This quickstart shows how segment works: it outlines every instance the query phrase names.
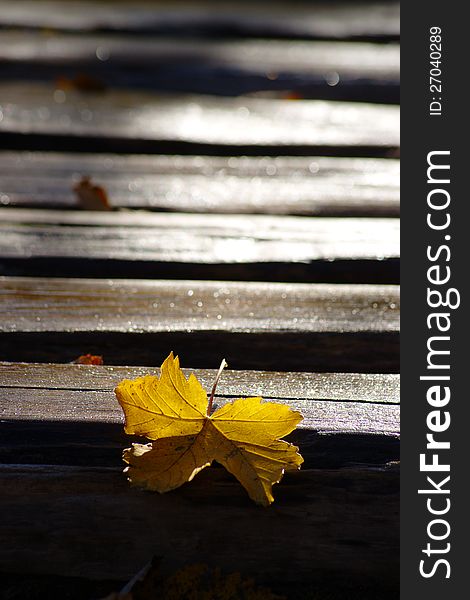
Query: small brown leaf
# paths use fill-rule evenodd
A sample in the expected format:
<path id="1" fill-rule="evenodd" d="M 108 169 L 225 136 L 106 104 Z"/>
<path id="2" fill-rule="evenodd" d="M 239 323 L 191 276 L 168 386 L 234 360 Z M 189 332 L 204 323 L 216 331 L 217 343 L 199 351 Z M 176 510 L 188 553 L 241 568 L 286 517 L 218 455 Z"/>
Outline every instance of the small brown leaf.
<path id="1" fill-rule="evenodd" d="M 102 365 L 104 364 L 102 356 L 89 354 L 85 354 L 80 356 L 72 362 L 73 364 L 94 365 Z"/>
<path id="2" fill-rule="evenodd" d="M 72 77 L 68 77 L 62 76 L 57 79 L 55 83 L 56 88 L 66 92 L 69 91 L 92 92 L 101 92 L 105 90 L 105 86 L 103 82 L 98 79 L 84 73 L 80 73 Z"/>
<path id="3" fill-rule="evenodd" d="M 85 210 L 104 211 L 113 210 L 109 203 L 108 196 L 104 188 L 98 185 L 93 184 L 93 183 L 89 177 L 82 177 L 79 183 L 75 185 L 73 189 L 77 196 L 80 207 Z"/>

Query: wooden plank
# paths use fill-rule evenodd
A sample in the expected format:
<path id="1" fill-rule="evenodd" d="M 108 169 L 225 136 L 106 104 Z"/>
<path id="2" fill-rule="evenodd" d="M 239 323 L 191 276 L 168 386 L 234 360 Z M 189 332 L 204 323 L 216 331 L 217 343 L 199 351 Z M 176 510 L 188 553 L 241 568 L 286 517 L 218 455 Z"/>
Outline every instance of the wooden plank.
<path id="1" fill-rule="evenodd" d="M 51 574 L 65 570 L 70 575 L 95 579 L 130 577 L 149 556 L 162 554 L 172 567 L 176 558 L 184 563 L 207 561 L 226 569 L 233 565 L 235 553 L 250 539 L 250 547 L 236 569 L 252 576 L 255 564 L 257 579 L 277 586 L 273 563 L 281 559 L 281 546 L 275 545 L 268 562 L 261 559 L 261 542 L 265 548 L 272 535 L 284 535 L 283 527 L 297 530 L 295 558 L 291 564 L 295 577 L 281 576 L 285 585 L 313 585 L 324 569 L 347 578 L 360 577 L 364 587 L 370 578 L 385 577 L 387 585 L 394 581 L 394 560 L 389 551 L 398 545 L 398 473 L 391 463 L 399 457 L 398 433 L 399 405 L 378 402 L 385 386 L 394 403 L 397 391 L 389 388 L 390 376 L 330 375 L 308 391 L 313 396 L 336 395 L 358 394 L 354 400 L 290 399 L 278 396 L 286 391 L 293 396 L 306 388 L 307 376 L 313 385 L 314 375 L 284 373 L 290 384 L 274 373 L 269 388 L 272 398 L 304 411 L 304 424 L 289 438 L 300 446 L 305 462 L 300 472 L 287 475 L 276 489 L 276 505 L 269 510 L 261 510 L 250 503 L 243 490 L 223 469 L 215 467 L 200 474 L 189 484 L 167 495 L 150 494 L 129 488 L 121 472 L 120 453 L 131 439 L 123 435 L 121 412 L 112 392 L 54 388 L 54 381 L 73 386 L 83 377 L 84 386 L 100 370 L 104 376 L 97 385 L 114 385 L 116 376 L 142 374 L 139 368 L 116 373 L 113 367 L 88 369 L 71 365 L 1 365 L 3 385 L 13 376 L 12 386 L 0 388 L 2 427 L 0 450 L 0 480 L 7 493 L 1 495 L 0 508 L 10 517 L 0 525 L 1 535 L 7 535 L 10 543 L 0 549 L 3 568 L 12 574 L 28 565 L 28 574 Z M 228 381 L 235 373 L 227 372 L 221 382 L 220 392 L 240 392 L 249 378 L 256 389 L 263 389 L 270 374 L 244 373 L 236 383 Z M 120 511 L 119 536 L 111 535 L 110 524 Z M 19 387 L 18 375 L 25 366 L 24 384 L 37 387 Z M 75 560 L 78 548 L 88 556 L 85 562 Z M 70 551 L 63 551 L 71 534 L 75 541 Z M 216 373 L 196 371 L 202 381 Z M 216 399 L 219 406 L 231 398 L 221 394 Z M 103 552 L 112 552 L 113 560 L 103 561 Z M 51 386 L 46 385 L 47 372 L 51 373 Z M 53 540 L 44 549 L 43 537 Z M 310 567 L 313 555 L 318 572 Z M 100 553 L 93 551 L 100 538 Z M 24 516 L 41 514 L 41 520 Z M 223 528 L 224 538 L 214 535 Z M 197 525 L 209 520 L 209 528 Z M 151 507 L 151 528 L 147 516 Z M 95 530 L 90 537 L 88 525 Z M 139 544 L 130 542 L 138 536 Z M 26 535 L 31 543 L 23 543 Z"/>
<path id="2" fill-rule="evenodd" d="M 4 423 L 10 420 L 43 421 L 67 421 L 78 422 L 89 421 L 93 423 L 123 423 L 123 415 L 113 392 L 94 391 L 16 388 L 3 388 L 0 409 Z M 322 433 L 399 435 L 399 407 L 395 405 L 348 401 L 326 401 L 306 399 L 267 398 L 290 406 L 295 410 L 299 411 L 305 416 L 298 428 Z M 216 399 L 216 406 L 223 406 L 229 400 L 219 395 Z"/>
<path id="3" fill-rule="evenodd" d="M 399 375 L 393 374 L 279 372 L 267 371 L 239 371 L 226 369 L 218 387 L 218 396 L 229 397 L 239 397 L 253 395 L 280 397 L 288 399 L 318 399 L 395 404 L 399 403 Z M 16 363 L 0 362 L 0 386 L 56 390 L 61 389 L 99 391 L 112 391 L 121 380 L 159 373 L 159 368 L 147 367 L 108 366 L 68 364 Z M 217 369 L 196 370 L 183 368 L 186 378 L 194 372 L 205 388 L 210 389 L 217 374 Z"/>
<path id="4" fill-rule="evenodd" d="M 306 415 L 297 436 L 305 446 L 308 461 L 318 467 L 366 461 L 375 464 L 396 458 L 396 444 L 390 441 L 364 436 L 370 434 L 396 437 L 399 430 L 399 376 L 388 374 L 285 373 L 229 370 L 225 372 L 220 382 L 215 403 L 219 406 L 237 397 L 258 395 L 288 404 Z M 114 387 L 123 379 L 158 373 L 158 369 L 135 367 L 89 367 L 82 365 L 1 363 L 0 368 L 0 381 L 1 389 L 0 414 L 11 432 L 4 440 L 8 447 L 13 446 L 15 454 L 20 446 L 30 460 L 32 455 L 46 462 L 51 461 L 50 450 L 53 444 L 56 461 L 58 456 L 57 442 L 61 443 L 60 458 L 69 462 L 75 460 L 70 450 L 77 444 L 78 428 L 82 427 L 85 433 L 79 437 L 95 449 L 101 447 L 100 459 L 110 458 L 102 452 L 108 452 L 111 443 L 124 444 L 126 439 L 115 430 L 110 439 L 110 424 L 122 424 L 121 412 L 117 405 L 113 392 Z M 205 388 L 211 389 L 217 370 L 184 369 L 185 376 L 194 372 Z M 322 434 L 320 438 L 308 434 L 306 430 Z M 3 448 L 4 457 L 13 451 Z M 335 434 L 335 443 L 329 436 Z"/>
<path id="5" fill-rule="evenodd" d="M 57 364 L 4 364 L 0 364 L 0 415 L 4 424 L 0 454 L 0 462 L 74 465 L 92 463 L 98 458 L 101 466 L 115 467 L 119 449 L 131 439 L 123 434 L 123 417 L 113 391 L 116 384 L 124 378 L 159 372 L 158 369 L 103 367 Z M 373 468 L 398 459 L 399 412 L 398 375 L 282 373 L 249 371 L 228 371 L 222 376 L 215 401 L 215 407 L 221 406 L 235 398 L 262 394 L 265 399 L 287 404 L 304 415 L 304 421 L 289 438 L 300 444 L 308 468 L 349 467 L 358 463 Z M 185 369 L 185 374 L 194 373 L 207 389 L 211 389 L 217 370 Z M 76 453 L 77 446 L 82 448 L 81 454 Z"/>
<path id="6" fill-rule="evenodd" d="M 314 371 L 398 372 L 399 291 L 397 286 L 277 284 L 221 282 L 190 282 L 13 278 L 1 278 L 0 312 L 5 317 L 0 325 L 0 355 L 3 360 L 67 362 L 86 352 L 104 355 L 107 364 L 139 364 L 149 366 L 159 365 L 172 349 L 196 367 L 217 366 L 223 354 L 233 368 Z"/>
<path id="7" fill-rule="evenodd" d="M 218 68 L 236 69 L 244 77 L 252 73 L 259 73 L 277 75 L 292 73 L 298 76 L 315 75 L 323 78 L 331 72 L 337 72 L 341 79 L 371 79 L 378 83 L 399 82 L 399 45 L 351 42 L 320 42 L 285 40 L 249 39 L 208 39 L 180 37 L 131 36 L 95 34 L 88 35 L 17 31 L 0 31 L 0 60 L 4 63 L 44 65 L 57 65 L 65 69 L 71 66 L 79 68 L 93 64 L 100 64 L 111 70 L 118 65 L 122 68 L 134 66 L 178 69 L 184 62 L 190 69 L 196 65 L 211 67 L 206 63 L 211 63 Z"/>
<path id="8" fill-rule="evenodd" d="M 91 176 L 95 182 L 106 189 L 112 206 L 119 207 L 189 212 L 220 213 L 255 213 L 334 216 L 399 216 L 399 161 L 391 159 L 352 159 L 333 157 L 248 157 L 156 156 L 7 152 L 0 152 L 0 204 L 11 206 L 63 208 L 77 208 L 77 199 L 72 187 L 84 176 Z"/>
<path id="9" fill-rule="evenodd" d="M 309 590 L 318 590 L 317 582 L 322 581 L 329 594 L 348 580 L 361 588 L 361 598 L 396 598 L 399 568 L 399 479 L 396 471 L 333 470 L 305 470 L 293 475 L 286 475 L 281 485 L 276 486 L 276 503 L 271 509 L 263 510 L 251 504 L 241 487 L 221 469 L 204 470 L 188 485 L 166 495 L 151 494 L 129 489 L 123 475 L 115 470 L 87 467 L 24 466 L 0 467 L 1 491 L 0 508 L 9 517 L 0 521 L 0 535 L 9 542 L 0 546 L 0 559 L 4 570 L 11 573 L 64 574 L 91 579 L 130 579 L 153 556 L 162 556 L 174 569 L 176 565 L 200 563 L 221 567 L 226 574 L 235 571 L 254 576 L 258 582 L 280 591 L 297 590 L 303 599 Z M 286 542 L 295 532 L 289 555 L 289 568 L 285 570 Z M 366 596 L 370 586 L 375 584 L 376 595 Z"/>
<path id="10" fill-rule="evenodd" d="M 399 219 L 325 219 L 254 215 L 206 215 L 173 213 L 61 211 L 3 208 L 1 212 L 0 237 L 0 272 L 4 274 L 121 277 L 232 279 L 303 281 L 345 281 L 394 283 L 398 281 Z"/>
<path id="11" fill-rule="evenodd" d="M 81 365 L 49 364 L 22 364 L 2 363 L 0 367 L 0 382 L 1 388 L 0 415 L 6 425 L 2 461 L 13 456 L 19 462 L 19 449 L 24 456 L 20 462 L 60 460 L 67 464 L 76 464 L 76 443 L 86 443 L 85 454 L 98 451 L 103 465 L 114 466 L 114 449 L 128 443 L 121 430 L 122 418 L 112 390 L 123 379 L 158 373 L 158 369 L 135 367 L 88 367 Z M 305 448 L 305 459 L 316 468 L 329 468 L 359 463 L 377 465 L 398 458 L 396 438 L 399 431 L 399 376 L 388 374 L 282 373 L 232 370 L 225 372 L 220 382 L 215 402 L 218 407 L 234 398 L 258 395 L 288 404 L 306 416 L 294 438 Z M 184 369 L 185 375 L 194 372 L 205 388 L 211 389 L 217 370 Z"/>
<path id="12" fill-rule="evenodd" d="M 206 33 L 227 35 L 231 33 L 260 36 L 280 36 L 314 38 L 341 38 L 352 39 L 397 38 L 399 34 L 399 3 L 394 1 L 351 2 L 295 2 L 295 10 L 283 2 L 270 2 L 269 7 L 263 2 L 204 1 L 200 2 L 161 2 L 157 4 L 146 2 L 114 2 L 111 11 L 108 2 L 68 2 L 66 11 L 61 1 L 25 1 L 14 3 L 2 0 L 0 4 L 0 23 L 4 26 L 56 29 L 75 31 L 89 30 L 139 32 Z"/>
<path id="13" fill-rule="evenodd" d="M 26 80 L 45 80 L 54 81 L 66 77 L 71 79 L 84 73 L 106 87 L 181 91 L 199 93 L 209 93 L 232 96 L 260 91 L 295 91 L 304 98 L 399 102 L 399 44 L 385 44 L 276 40 L 179 38 L 119 35 L 113 34 L 47 34 L 31 31 L 0 31 L 0 78 L 5 81 Z"/>
<path id="14" fill-rule="evenodd" d="M 162 95 L 139 92 L 111 91 L 99 93 L 73 91 L 59 97 L 51 84 L 21 83 L 0 83 L 1 112 L 0 127 L 3 148 L 48 149 L 53 145 L 56 150 L 75 149 L 101 151 L 112 148 L 113 152 L 166 152 L 215 153 L 219 152 L 260 154 L 273 153 L 312 153 L 315 148 L 318 153 L 369 154 L 386 154 L 399 146 L 399 111 L 397 106 L 304 100 L 294 101 L 268 99 Z"/>
<path id="15" fill-rule="evenodd" d="M 397 332 L 399 325 L 399 286 L 257 283 L 209 282 L 190 281 L 180 282 L 164 281 L 22 278 L 1 277 L 0 281 L 2 306 L 5 311 L 17 307 L 18 323 L 5 319 L 0 324 L 1 331 L 17 331 L 20 325 L 23 331 L 84 331 L 92 329 L 127 332 L 130 326 L 136 332 L 218 329 L 231 329 L 239 331 L 269 331 L 366 332 Z"/>

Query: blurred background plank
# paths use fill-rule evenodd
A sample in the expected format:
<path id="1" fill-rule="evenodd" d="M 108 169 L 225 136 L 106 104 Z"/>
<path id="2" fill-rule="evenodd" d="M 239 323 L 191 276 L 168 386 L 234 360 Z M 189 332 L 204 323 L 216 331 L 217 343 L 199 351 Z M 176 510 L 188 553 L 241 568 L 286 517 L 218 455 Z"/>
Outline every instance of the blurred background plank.
<path id="1" fill-rule="evenodd" d="M 72 31 L 105 31 L 169 33 L 176 36 L 182 31 L 185 35 L 189 32 L 217 36 L 227 36 L 231 35 L 345 39 L 397 39 L 399 35 L 399 1 L 318 2 L 298 1 L 283 2 L 273 1 L 268 3 L 260 1 L 235 2 L 231 0 L 209 0 L 194 2 L 186 0 L 153 3 L 140 1 L 128 2 L 69 1 L 65 10 L 63 1 L 57 0 L 42 1 L 28 0 L 14 3 L 2 0 L 0 4 L 0 23 L 5 27 L 15 27 L 57 29 Z"/>
<path id="2" fill-rule="evenodd" d="M 204 213 L 251 213 L 338 216 L 399 216 L 399 161 L 391 159 L 360 159 L 313 157 L 255 157 L 153 156 L 11 152 L 0 152 L 0 204 L 8 206 L 63 208 L 80 208 L 73 188 L 83 176 L 91 176 L 94 183 L 105 187 L 111 206 L 118 207 Z"/>
<path id="3" fill-rule="evenodd" d="M 93 35 L 59 34 L 36 32 L 0 31 L 0 80 L 51 81 L 60 88 L 85 79 L 103 87 L 145 89 L 216 94 L 226 96 L 260 92 L 269 92 L 290 97 L 373 101 L 393 103 L 399 101 L 399 44 L 385 44 L 253 39 L 211 39 L 181 38 L 176 45 L 173 37 L 162 38 L 108 34 Z"/>
<path id="4" fill-rule="evenodd" d="M 2 148 L 37 149 L 42 147 L 61 149 L 100 150 L 152 152 L 170 152 L 176 148 L 196 153 L 211 148 L 212 153 L 239 153 L 270 154 L 295 153 L 324 153 L 343 154 L 384 155 L 399 148 L 399 111 L 396 106 L 304 100 L 293 101 L 249 98 L 229 98 L 206 96 L 158 95 L 134 91 L 68 92 L 58 97 L 54 86 L 37 83 L 0 83 L 0 127 Z"/>
<path id="5" fill-rule="evenodd" d="M 177 213 L 152 213 L 132 211 L 102 212 L 3 208 L 0 229 L 0 274 L 17 274 L 118 277 L 235 279 L 298 281 L 327 281 L 369 283 L 394 283 L 398 282 L 399 232 L 399 219 L 338 219 L 251 215 L 204 215 Z"/>

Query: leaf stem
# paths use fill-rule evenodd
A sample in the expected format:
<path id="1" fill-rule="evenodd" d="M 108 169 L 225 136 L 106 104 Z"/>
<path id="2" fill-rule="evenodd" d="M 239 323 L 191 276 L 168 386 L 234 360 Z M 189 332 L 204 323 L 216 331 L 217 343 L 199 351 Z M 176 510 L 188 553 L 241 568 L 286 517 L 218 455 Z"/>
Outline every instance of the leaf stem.
<path id="1" fill-rule="evenodd" d="M 214 382 L 209 400 L 207 412 L 207 415 L 210 416 L 212 409 L 213 401 L 216 389 L 222 373 L 223 369 L 227 366 L 228 366 L 226 360 L 222 359 L 219 369 Z"/>

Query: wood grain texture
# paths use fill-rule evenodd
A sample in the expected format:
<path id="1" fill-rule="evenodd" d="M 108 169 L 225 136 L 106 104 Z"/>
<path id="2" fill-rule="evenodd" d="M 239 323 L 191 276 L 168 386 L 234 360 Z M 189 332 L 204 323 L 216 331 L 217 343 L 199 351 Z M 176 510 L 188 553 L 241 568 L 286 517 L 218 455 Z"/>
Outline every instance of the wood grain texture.
<path id="1" fill-rule="evenodd" d="M 115 1 L 111 12 L 107 2 L 67 2 L 67 10 L 63 10 L 63 3 L 59 1 L 25 1 L 14 3 L 3 0 L 0 4 L 0 23 L 5 26 L 57 29 L 73 31 L 87 31 L 168 32 L 180 33 L 185 32 L 206 33 L 227 35 L 231 33 L 244 35 L 301 37 L 308 38 L 373 38 L 397 38 L 399 34 L 399 3 L 394 1 L 328 3 L 324 2 L 295 2 L 295 10 L 283 2 L 270 2 L 268 10 L 264 2 L 235 3 L 227 0 L 221 2 L 216 0 L 200 2 L 161 2 L 157 4 L 141 1 L 129 3 Z"/>
<path id="2" fill-rule="evenodd" d="M 398 277 L 397 260 L 399 256 L 399 219 L 323 219 L 254 215 L 209 215 L 123 211 L 107 213 L 0 208 L 0 270 L 3 274 L 82 275 L 121 277 L 163 277 L 215 279 L 253 279 L 296 281 L 346 281 L 395 283 Z"/>
<path id="3" fill-rule="evenodd" d="M 77 208 L 77 199 L 72 187 L 84 176 L 91 176 L 94 181 L 106 189 L 112 206 L 118 207 L 199 213 L 254 213 L 332 216 L 377 216 L 394 217 L 399 215 L 399 161 L 391 159 L 352 159 L 332 157 L 261 157 L 146 156 L 54 153 L 0 152 L 0 204 L 7 206 L 62 208 Z"/>
<path id="4" fill-rule="evenodd" d="M 398 219 L 330 217 L 398 216 L 397 172 L 399 107 L 370 104 L 397 101 L 398 2 L 307 3 L 215 2 L 67 2 L 0 2 L 0 148 L 56 151 L 53 155 L 3 153 L 0 157 L 0 204 L 9 205 L 0 212 L 0 274 L 33 276 L 0 278 L 0 358 L 30 363 L 0 363 L 0 508 L 1 568 L 9 577 L 54 579 L 64 575 L 82 580 L 129 580 L 153 556 L 164 556 L 166 569 L 202 562 L 232 573 L 235 569 L 293 600 L 324 594 L 331 597 L 393 600 L 399 583 L 399 420 L 398 385 L 399 296 L 398 281 Z M 209 389 L 222 355 L 234 370 L 224 373 L 215 403 L 220 406 L 236 397 L 257 394 L 303 411 L 303 425 L 289 436 L 305 457 L 303 468 L 275 487 L 276 504 L 268 511 L 254 507 L 237 481 L 216 465 L 176 491 L 162 496 L 131 489 L 122 473 L 122 449 L 134 441 L 123 433 L 123 417 L 112 389 L 120 379 L 153 372 L 172 348 Z M 106 214 L 40 208 L 73 208 L 72 184 L 86 174 L 108 189 L 116 211 Z M 105 86 L 104 92 L 57 90 L 55 79 L 84 72 Z M 65 363 L 85 353 L 103 354 L 108 367 L 88 367 Z M 231 95 L 258 92 L 251 97 L 225 98 L 154 93 L 163 89 Z M 275 99 L 285 89 L 317 101 Z M 147 153 L 155 156 L 89 156 L 88 152 Z M 387 157 L 387 161 L 331 159 L 327 156 Z M 318 101 L 323 99 L 368 100 L 368 104 Z M 176 35 L 174 44 L 154 34 Z M 31 593 L 53 600 L 53 591 Z M 254 37 L 285 37 L 278 43 Z M 60 150 L 81 152 L 65 157 Z"/>
<path id="5" fill-rule="evenodd" d="M 0 79 L 5 80 L 47 80 L 52 81 L 85 73 L 107 87 L 180 91 L 231 96 L 262 91 L 295 91 L 304 98 L 399 102 L 399 45 L 385 44 L 277 40 L 180 38 L 176 41 L 174 37 L 136 36 L 109 34 L 62 34 L 46 35 L 42 32 L 22 31 L 0 31 Z"/>
<path id="6" fill-rule="evenodd" d="M 0 463 L 72 465 L 98 465 L 115 468 L 119 463 L 122 448 L 130 443 L 131 438 L 124 435 L 122 413 L 113 391 L 116 384 L 124 378 L 157 373 L 157 369 L 106 367 L 88 367 L 62 364 L 32 365 L 1 363 L 0 368 L 0 415 L 3 423 Z M 217 407 L 236 398 L 262 394 L 263 398 L 287 404 L 304 415 L 302 425 L 288 438 L 301 446 L 306 468 L 345 468 L 360 464 L 365 468 L 381 467 L 399 458 L 399 428 L 398 375 L 277 373 L 249 371 L 229 371 L 222 377 L 215 401 Z M 185 374 L 195 373 L 207 390 L 211 389 L 216 370 L 186 370 Z"/>
<path id="7" fill-rule="evenodd" d="M 123 415 L 113 392 L 95 392 L 91 391 L 9 388 L 4 388 L 0 402 L 0 412 L 5 423 L 10 420 L 43 421 L 71 421 L 75 422 L 90 421 L 94 423 L 123 423 Z M 399 435 L 399 409 L 398 405 L 348 401 L 346 402 L 297 399 L 272 398 L 266 397 L 267 401 L 272 400 L 285 404 L 302 413 L 304 417 L 298 428 L 322 433 Z M 216 406 L 222 406 L 229 400 L 218 396 L 216 400 Z"/>
<path id="8" fill-rule="evenodd" d="M 225 397 L 240 397 L 256 395 L 293 399 L 316 399 L 399 404 L 399 375 L 393 374 L 279 372 L 265 371 L 240 371 L 225 369 L 224 374 L 218 385 L 218 395 Z M 159 373 L 159 368 L 118 366 L 93 366 L 73 364 L 41 364 L 0 362 L 0 386 L 5 388 L 10 387 L 32 388 L 56 390 L 60 389 L 98 391 L 112 391 L 121 380 Z M 216 377 L 217 369 L 191 369 L 183 368 L 186 378 L 193 372 L 205 388 L 210 389 Z"/>
<path id="9" fill-rule="evenodd" d="M 304 100 L 294 101 L 246 98 L 228 98 L 201 96 L 156 95 L 142 92 L 106 91 L 99 93 L 68 92 L 57 101 L 53 85 L 34 83 L 0 83 L 2 147 L 22 146 L 26 149 L 34 149 L 35 144 L 45 143 L 58 149 L 64 144 L 70 151 L 76 145 L 82 150 L 103 150 L 112 143 L 113 151 L 167 152 L 171 148 L 185 148 L 193 153 L 198 148 L 227 152 L 264 154 L 270 150 L 279 155 L 289 147 L 289 153 L 298 151 L 311 154 L 314 149 L 368 154 L 369 149 L 383 154 L 399 146 L 399 110 L 396 106 Z"/>
<path id="10" fill-rule="evenodd" d="M 215 405 L 221 406 L 234 398 L 258 395 L 287 404 L 304 415 L 300 428 L 325 433 L 367 433 L 396 435 L 398 431 L 399 376 L 395 375 L 342 374 L 284 373 L 230 370 L 224 373 L 219 385 Z M 52 364 L 22 364 L 0 363 L 0 383 L 3 398 L 0 402 L 0 413 L 3 419 L 34 421 L 68 421 L 102 423 L 122 423 L 122 413 L 113 392 L 115 386 L 125 378 L 133 378 L 147 374 L 158 374 L 159 369 L 129 367 Z M 217 370 L 185 370 L 185 376 L 193 372 L 209 391 L 216 376 Z"/>
<path id="11" fill-rule="evenodd" d="M 397 332 L 399 328 L 399 293 L 398 286 L 284 284 L 280 283 L 186 282 L 124 280 L 119 281 L 47 278 L 4 278 L 0 279 L 2 316 L 15 309 L 15 321 L 3 317 L 0 324 L 1 331 L 86 331 L 92 329 L 122 332 L 157 332 L 164 331 L 231 330 L 241 332 L 285 331 L 348 332 Z"/>
<path id="12" fill-rule="evenodd" d="M 0 299 L 2 319 L 0 341 L 1 359 L 28 361 L 67 362 L 86 352 L 104 355 L 107 363 L 158 366 L 172 349 L 198 368 L 219 364 L 222 352 L 232 367 L 238 368 L 278 370 L 380 372 L 396 372 L 398 366 L 399 294 L 397 286 L 267 284 L 223 282 L 113 281 L 32 278 L 2 278 Z"/>
<path id="13" fill-rule="evenodd" d="M 25 380 L 45 387 L 2 387 L 0 412 L 3 424 L 0 448 L 0 478 L 3 490 L 0 506 L 10 517 L 0 525 L 2 535 L 7 533 L 10 543 L 0 550 L 1 562 L 11 574 L 27 563 L 30 575 L 66 571 L 70 575 L 101 579 L 132 576 L 144 559 L 159 553 L 172 563 L 178 558 L 182 564 L 210 560 L 225 569 L 231 564 L 250 575 L 255 564 L 258 579 L 277 582 L 274 568 L 285 553 L 285 542 L 274 542 L 269 561 L 261 560 L 261 546 L 285 535 L 283 527 L 296 531 L 296 552 L 291 558 L 289 573 L 295 569 L 295 577 L 283 576 L 283 583 L 290 586 L 300 581 L 312 585 L 324 570 L 365 578 L 385 576 L 387 582 L 394 582 L 393 556 L 390 564 L 390 550 L 396 547 L 398 531 L 398 474 L 389 463 L 398 459 L 398 405 L 352 400 L 275 399 L 301 409 L 305 415 L 304 426 L 289 437 L 299 444 L 306 461 L 302 471 L 285 477 L 282 484 L 276 487 L 276 504 L 267 512 L 252 506 L 241 487 L 223 470 L 215 466 L 175 492 L 162 496 L 130 489 L 120 469 L 121 449 L 131 441 L 122 432 L 122 416 L 113 392 L 48 388 L 33 371 L 83 374 L 95 370 L 68 365 L 29 365 Z M 348 376 L 345 395 L 356 389 L 369 399 L 381 397 L 383 377 L 328 375 L 343 388 Z M 307 375 L 290 374 L 291 387 L 304 388 Z M 269 389 L 282 393 L 287 387 L 280 377 L 273 376 Z M 254 386 L 265 377 L 256 373 L 244 373 L 243 379 L 251 378 Z M 97 368 L 108 373 L 107 385 L 112 384 L 117 374 L 113 368 Z M 325 379 L 313 396 L 334 389 Z M 247 540 L 251 542 L 241 561 L 235 557 Z M 75 560 L 78 551 L 86 554 L 86 562 Z M 222 404 L 230 398 L 220 394 L 216 403 Z M 140 374 L 142 370 L 134 369 L 120 375 Z M 230 383 L 220 391 L 235 391 Z M 62 385 L 67 385 L 71 378 L 62 377 Z M 45 551 L 43 538 L 51 539 Z M 69 549 L 67 539 L 76 540 Z M 101 552 L 92 551 L 99 542 Z M 197 373 L 203 380 L 209 373 Z M 313 555 L 316 567 L 310 568 Z M 223 530 L 223 538 L 215 534 Z"/>
<path id="14" fill-rule="evenodd" d="M 0 363 L 0 416 L 3 421 L 3 445 L 0 451 L 0 462 L 84 464 L 98 460 L 102 466 L 114 467 L 121 448 L 130 442 L 122 432 L 122 415 L 113 393 L 114 387 L 123 379 L 158 373 L 156 368 L 106 366 L 92 367 L 81 365 Z M 236 398 L 257 395 L 287 404 L 305 415 L 303 425 L 289 437 L 300 445 L 308 468 L 337 468 L 359 464 L 377 466 L 398 459 L 399 406 L 399 375 L 385 374 L 285 373 L 229 370 L 225 372 L 218 386 L 216 405 L 221 405 Z M 216 375 L 216 370 L 184 369 L 185 376 L 194 372 L 206 390 L 210 390 Z"/>

